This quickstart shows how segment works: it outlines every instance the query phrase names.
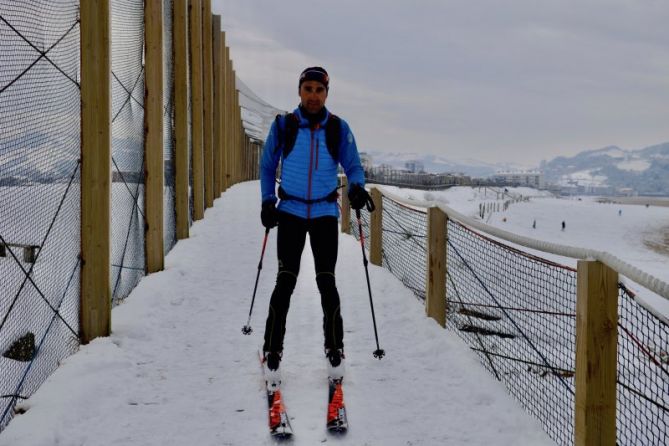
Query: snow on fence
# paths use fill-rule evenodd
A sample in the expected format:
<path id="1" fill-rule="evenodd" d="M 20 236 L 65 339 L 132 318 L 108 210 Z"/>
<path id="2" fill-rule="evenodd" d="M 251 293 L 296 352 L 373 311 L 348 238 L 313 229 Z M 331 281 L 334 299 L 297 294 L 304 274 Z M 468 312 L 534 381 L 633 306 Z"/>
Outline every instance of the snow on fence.
<path id="1" fill-rule="evenodd" d="M 256 178 L 261 135 L 267 131 L 257 118 L 265 122 L 277 112 L 248 91 L 241 99 L 219 15 L 211 15 L 211 0 L 28 0 L 19 2 L 0 0 L 0 65 L 0 217 L 0 432 L 12 418 L 17 401 L 29 397 L 65 357 L 77 350 L 79 344 L 110 333 L 112 305 L 125 298 L 146 274 L 162 269 L 164 256 L 179 239 L 187 238 L 192 221 L 201 219 L 215 197 L 237 182 Z M 251 126 L 248 116 L 256 118 Z"/>
<path id="2" fill-rule="evenodd" d="M 482 363 L 543 426 L 547 433 L 560 445 L 610 445 L 667 444 L 669 439 L 669 325 L 665 317 L 637 300 L 634 292 L 619 280 L 620 274 L 665 298 L 669 298 L 669 285 L 629 265 L 607 253 L 547 243 L 515 235 L 467 217 L 441 204 L 404 199 L 375 186 L 371 191 L 378 209 L 371 215 L 363 210 L 361 223 L 371 263 L 387 268 L 425 303 L 427 315 L 459 335 L 479 357 Z M 559 264 L 523 251 L 523 247 L 577 259 L 576 268 Z M 358 238 L 358 223 L 348 210 L 347 199 L 342 197 L 342 232 L 350 232 Z"/>

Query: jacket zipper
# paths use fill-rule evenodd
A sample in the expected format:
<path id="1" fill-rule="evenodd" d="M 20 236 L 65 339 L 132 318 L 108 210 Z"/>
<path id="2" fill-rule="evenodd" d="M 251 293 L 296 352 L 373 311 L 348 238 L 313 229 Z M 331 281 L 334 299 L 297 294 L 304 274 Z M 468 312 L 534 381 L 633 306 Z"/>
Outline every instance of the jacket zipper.
<path id="1" fill-rule="evenodd" d="M 314 154 L 314 128 L 309 129 L 311 133 L 310 146 L 310 159 L 309 166 L 308 181 L 308 185 L 307 200 L 311 200 L 312 178 L 312 169 Z M 311 204 L 307 204 L 307 219 L 311 218 L 310 217 Z M 318 127 L 316 125 L 316 130 Z"/>

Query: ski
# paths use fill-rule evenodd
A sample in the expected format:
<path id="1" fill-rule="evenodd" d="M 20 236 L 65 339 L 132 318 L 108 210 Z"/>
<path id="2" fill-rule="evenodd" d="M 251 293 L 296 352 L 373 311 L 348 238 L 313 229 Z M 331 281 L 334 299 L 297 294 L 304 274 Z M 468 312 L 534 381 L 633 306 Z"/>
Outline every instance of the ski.
<path id="1" fill-rule="evenodd" d="M 328 413 L 327 411 L 327 430 L 332 433 L 344 434 L 348 428 L 348 423 L 344 401 L 342 383 L 342 379 L 336 379 L 328 378 L 329 384 Z"/>
<path id="2" fill-rule="evenodd" d="M 267 391 L 269 415 L 269 423 L 270 435 L 274 438 L 283 440 L 284 439 L 290 439 L 293 434 L 289 419 L 282 397 L 281 390 L 271 391 Z"/>
<path id="3" fill-rule="evenodd" d="M 283 400 L 281 389 L 270 390 L 263 372 L 263 377 L 267 394 L 269 423 L 269 430 L 272 437 L 278 440 L 288 440 L 293 436 L 293 432 L 288 415 Z M 259 350 L 258 354 L 261 367 L 264 373 L 263 364 L 263 359 L 262 354 Z"/>

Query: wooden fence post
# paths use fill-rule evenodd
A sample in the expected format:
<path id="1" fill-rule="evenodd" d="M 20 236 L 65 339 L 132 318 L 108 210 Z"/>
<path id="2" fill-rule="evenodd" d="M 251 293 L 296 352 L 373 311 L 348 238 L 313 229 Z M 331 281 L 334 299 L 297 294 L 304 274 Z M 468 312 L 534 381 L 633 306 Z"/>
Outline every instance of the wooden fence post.
<path id="1" fill-rule="evenodd" d="M 188 55 L 188 0 L 174 0 L 173 31 L 175 93 L 174 91 L 175 110 L 174 114 L 175 126 L 175 191 L 176 235 L 178 240 L 189 238 L 189 175 L 188 118 L 188 64 L 186 63 Z"/>
<path id="2" fill-rule="evenodd" d="M 110 0 L 88 0 L 80 3 L 81 101 L 81 260 L 80 285 L 80 320 L 81 342 L 85 344 L 100 336 L 108 336 L 111 331 L 111 137 L 111 13 Z"/>
<path id="3" fill-rule="evenodd" d="M 259 178 L 260 159 L 262 151 L 262 145 L 259 141 L 256 144 L 255 156 L 256 156 L 254 167 L 255 171 L 255 179 L 258 180 Z"/>
<path id="4" fill-rule="evenodd" d="M 205 208 L 213 207 L 214 191 L 214 177 L 213 132 L 213 81 L 212 30 L 211 0 L 201 0 L 202 4 L 202 22 L 201 33 L 202 37 L 203 105 L 203 139 L 204 149 L 205 201 Z"/>
<path id="5" fill-rule="evenodd" d="M 222 164 L 221 160 L 222 154 L 222 92 L 222 85 L 221 34 L 220 30 L 221 26 L 221 15 L 214 15 L 212 24 L 213 42 L 213 78 L 214 82 L 213 87 L 214 100 L 213 115 L 214 119 L 213 124 L 213 133 L 214 193 L 215 198 L 221 197 L 222 189 L 222 181 L 221 170 Z"/>
<path id="6" fill-rule="evenodd" d="M 341 197 L 341 232 L 348 234 L 350 233 L 350 203 L 348 197 L 348 185 L 346 176 L 341 176 L 340 179 L 342 188 L 340 189 Z"/>
<path id="7" fill-rule="evenodd" d="M 427 316 L 433 318 L 443 327 L 445 326 L 446 308 L 446 278 L 447 258 L 446 254 L 447 226 L 447 217 L 445 213 L 437 207 L 429 207 L 427 216 L 428 224 L 427 269 L 425 307 Z"/>
<path id="8" fill-rule="evenodd" d="M 229 48 L 226 46 L 224 50 L 224 94 L 224 129 L 223 136 L 224 140 L 223 173 L 223 180 L 224 190 L 227 190 L 231 184 L 231 173 L 230 169 L 231 163 L 231 158 L 230 154 L 231 150 L 231 103 L 230 76 Z"/>
<path id="9" fill-rule="evenodd" d="M 234 178 L 235 185 L 241 181 L 241 147 L 242 145 L 241 140 L 243 132 L 242 131 L 242 126 L 240 117 L 239 100 L 239 92 L 236 87 L 236 81 L 233 98 L 234 102 L 235 139 L 234 152 L 235 161 L 234 170 L 235 171 Z M 233 69 L 233 79 L 236 79 L 236 73 Z"/>
<path id="10" fill-rule="evenodd" d="M 373 264 L 378 266 L 382 266 L 383 226 L 382 215 L 383 211 L 382 194 L 378 188 L 372 186 L 371 191 L 371 196 L 377 210 L 371 213 L 370 232 L 370 257 L 369 261 Z"/>
<path id="11" fill-rule="evenodd" d="M 575 387 L 575 446 L 616 446 L 616 440 L 617 319 L 618 287 L 618 273 L 601 262 L 580 260 L 577 266 L 576 358 Z"/>
<path id="12" fill-rule="evenodd" d="M 248 162 L 247 153 L 249 140 L 247 135 L 243 130 L 242 135 L 242 180 L 247 180 L 248 167 L 247 160 Z"/>
<path id="13" fill-rule="evenodd" d="M 203 112 L 202 33 L 202 13 L 201 0 L 189 0 L 189 38 L 191 59 L 190 63 L 191 85 L 191 127 L 193 191 L 193 220 L 201 220 L 204 216 L 204 206 L 205 202 L 204 189 L 204 152 L 203 139 L 204 135 Z"/>
<path id="14" fill-rule="evenodd" d="M 147 273 L 157 272 L 164 269 L 163 210 L 164 165 L 163 154 L 163 4 L 163 0 L 145 0 L 144 20 L 145 44 L 145 56 L 144 123 L 145 139 L 144 143 L 145 189 L 145 210 L 146 214 L 145 237 L 145 268 Z"/>
<path id="15" fill-rule="evenodd" d="M 230 174 L 230 184 L 233 185 L 237 183 L 237 135 L 238 133 L 237 116 L 235 108 L 236 106 L 236 88 L 235 73 L 232 60 L 230 60 L 230 87 L 231 94 L 230 98 L 231 128 L 231 140 L 230 155 L 231 159 Z"/>

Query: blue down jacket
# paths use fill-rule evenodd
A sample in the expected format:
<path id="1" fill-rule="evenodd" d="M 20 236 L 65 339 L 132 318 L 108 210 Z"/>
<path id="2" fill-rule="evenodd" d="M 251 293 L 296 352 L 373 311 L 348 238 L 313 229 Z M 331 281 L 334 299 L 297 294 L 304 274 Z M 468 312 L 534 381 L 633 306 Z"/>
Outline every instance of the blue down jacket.
<path id="1" fill-rule="evenodd" d="M 277 199 L 275 178 L 278 165 L 281 159 L 281 187 L 288 195 L 298 197 L 305 200 L 317 200 L 327 196 L 337 188 L 337 174 L 338 164 L 341 164 L 347 176 L 349 185 L 356 183 L 364 187 L 364 174 L 354 137 L 347 123 L 341 119 L 341 135 L 337 161 L 333 159 L 326 146 L 325 125 L 331 114 L 327 110 L 324 119 L 316 129 L 311 129 L 307 120 L 301 114 L 299 108 L 292 112 L 298 117 L 300 122 L 294 147 L 285 159 L 281 150 L 276 121 L 272 125 L 265 142 L 260 163 L 260 173 L 262 202 L 270 200 L 276 203 Z M 307 219 L 325 216 L 339 216 L 339 210 L 336 202 L 321 201 L 309 204 L 296 200 L 287 199 L 280 202 L 278 206 L 279 210 Z"/>

